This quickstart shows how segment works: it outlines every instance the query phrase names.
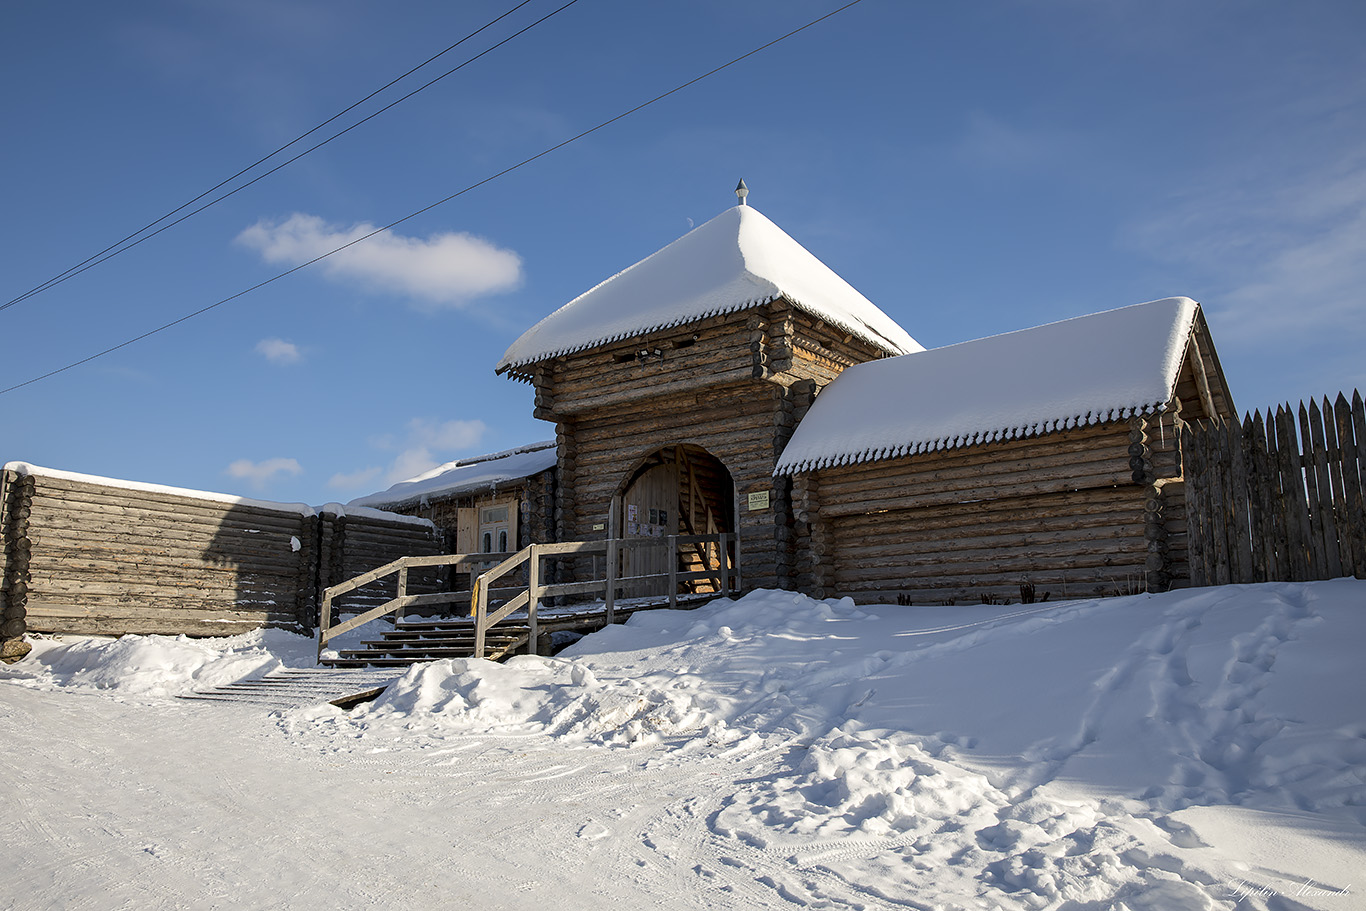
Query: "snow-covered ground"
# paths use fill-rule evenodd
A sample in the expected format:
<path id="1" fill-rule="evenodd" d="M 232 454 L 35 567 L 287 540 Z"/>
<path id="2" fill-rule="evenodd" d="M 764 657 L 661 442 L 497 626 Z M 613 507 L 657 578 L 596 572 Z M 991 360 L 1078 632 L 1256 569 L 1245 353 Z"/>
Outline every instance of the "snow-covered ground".
<path id="1" fill-rule="evenodd" d="M 1366 582 L 1342 580 L 1304 585 L 1273 584 L 1033 606 L 867 607 L 768 591 L 690 612 L 653 612 L 584 639 L 557 658 L 436 662 L 413 669 L 375 703 L 346 712 L 326 706 L 288 711 L 170 699 L 174 693 L 312 660 L 310 640 L 264 632 L 215 641 L 154 638 L 40 640 L 30 658 L 0 672 L 0 770 L 5 782 L 0 908 L 56 908 L 659 908 L 1268 909 L 1366 908 Z"/>

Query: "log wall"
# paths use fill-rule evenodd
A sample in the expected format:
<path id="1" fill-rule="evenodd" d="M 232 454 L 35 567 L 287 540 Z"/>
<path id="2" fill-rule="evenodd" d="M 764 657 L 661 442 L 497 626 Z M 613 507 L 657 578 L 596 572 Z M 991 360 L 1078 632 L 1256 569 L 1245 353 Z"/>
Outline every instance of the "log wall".
<path id="1" fill-rule="evenodd" d="M 384 518 L 369 510 L 356 514 L 324 507 L 319 519 L 319 552 L 326 551 L 327 558 L 319 561 L 315 598 L 309 626 L 316 626 L 316 606 L 319 602 L 321 589 L 335 585 L 391 562 L 403 556 L 439 554 L 446 550 L 443 535 L 429 525 Z M 334 620 L 350 613 L 361 613 L 394 598 L 397 593 L 397 576 L 388 576 L 352 591 L 332 602 Z M 436 568 L 411 569 L 408 576 L 408 594 L 425 594 L 439 591 L 447 581 Z"/>
<path id="2" fill-rule="evenodd" d="M 320 588 L 408 554 L 441 552 L 440 542 L 430 526 L 376 515 L 346 516 L 299 507 L 253 501 L 231 502 L 207 496 L 25 471 L 3 471 L 3 565 L 4 622 L 0 638 L 10 642 L 29 632 L 111 635 L 150 634 L 227 635 L 266 625 L 304 630 L 315 626 Z"/>
<path id="3" fill-rule="evenodd" d="M 1158 420 L 1140 418 L 1039 436 L 799 474 L 794 487 L 799 534 L 798 555 L 805 568 L 801 580 L 818 597 L 838 593 L 865 602 L 954 603 L 1019 601 L 1024 587 L 1037 599 L 1087 597 L 1148 590 L 1153 582 L 1171 582 L 1149 574 L 1169 569 L 1167 557 L 1150 553 L 1149 524 L 1162 510 L 1147 500 L 1158 476 L 1152 453 L 1143 441 Z"/>
<path id="4" fill-rule="evenodd" d="M 533 382 L 536 389 L 536 417 L 553 422 L 582 413 L 613 408 L 654 398 L 665 388 L 674 393 L 696 391 L 747 379 L 767 379 L 786 387 L 802 379 L 826 385 L 848 366 L 886 356 L 865 342 L 792 308 L 784 299 L 746 311 L 707 318 L 683 326 L 613 342 L 575 354 L 552 359 L 516 376 Z"/>

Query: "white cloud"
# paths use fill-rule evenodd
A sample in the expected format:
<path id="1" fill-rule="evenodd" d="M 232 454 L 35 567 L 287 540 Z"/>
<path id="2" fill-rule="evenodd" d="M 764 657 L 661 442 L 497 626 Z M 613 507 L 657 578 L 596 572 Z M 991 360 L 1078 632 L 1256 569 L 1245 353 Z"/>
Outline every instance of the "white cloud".
<path id="1" fill-rule="evenodd" d="M 427 447 L 420 447 L 404 450 L 391 464 L 385 476 L 385 482 L 390 485 L 419 476 L 442 464 Z"/>
<path id="2" fill-rule="evenodd" d="M 270 483 L 282 476 L 296 476 L 302 473 L 302 468 L 297 460 L 292 458 L 271 458 L 258 463 L 247 459 L 239 459 L 229 465 L 226 472 L 229 476 L 246 481 L 254 490 L 263 490 Z"/>
<path id="3" fill-rule="evenodd" d="M 478 444 L 487 430 L 487 426 L 480 420 L 453 420 L 439 423 L 430 419 L 414 418 L 408 423 L 409 441 L 418 445 L 440 450 L 461 450 Z"/>
<path id="4" fill-rule="evenodd" d="M 392 484 L 415 477 L 451 459 L 457 454 L 478 445 L 488 428 L 481 420 L 454 420 L 443 422 L 414 417 L 408 424 L 406 441 L 403 449 L 394 460 L 386 473 L 386 482 Z"/>
<path id="5" fill-rule="evenodd" d="M 376 466 L 349 473 L 336 473 L 327 482 L 330 488 L 343 491 L 356 491 L 369 488 L 384 469 L 380 467 Z"/>
<path id="6" fill-rule="evenodd" d="M 1366 160 L 1340 163 L 1289 177 L 1265 173 L 1249 174 L 1198 191 L 1133 231 L 1137 242 L 1159 258 L 1192 266 L 1204 273 L 1217 295 L 1204 303 L 1219 319 L 1219 336 L 1238 342 L 1273 342 L 1347 334 L 1366 338 L 1366 304 L 1361 292 L 1366 279 Z"/>
<path id="7" fill-rule="evenodd" d="M 336 473 L 329 481 L 329 486 L 339 490 L 358 491 L 363 487 L 384 488 L 420 475 L 479 446 L 488 428 L 482 420 L 452 420 L 443 422 L 428 418 L 412 418 L 402 434 L 383 434 L 372 436 L 368 441 L 373 448 L 395 454 L 386 468 L 372 467 L 348 473 Z"/>
<path id="8" fill-rule="evenodd" d="M 261 340 L 255 347 L 255 351 L 260 354 L 273 364 L 282 365 L 288 365 L 298 363 L 302 360 L 302 354 L 297 345 L 282 339 L 272 337 Z"/>
<path id="9" fill-rule="evenodd" d="M 355 282 L 375 291 L 404 294 L 430 308 L 462 307 L 479 297 L 511 290 L 522 284 L 521 256 L 468 233 L 440 233 L 425 239 L 405 236 L 390 231 L 373 236 L 321 261 L 326 276 L 336 281 Z M 263 219 L 237 235 L 237 242 L 259 252 L 268 263 L 291 265 L 307 262 L 375 230 L 374 224 L 358 223 L 349 227 L 327 223 L 318 216 L 296 213 L 281 221 Z"/>

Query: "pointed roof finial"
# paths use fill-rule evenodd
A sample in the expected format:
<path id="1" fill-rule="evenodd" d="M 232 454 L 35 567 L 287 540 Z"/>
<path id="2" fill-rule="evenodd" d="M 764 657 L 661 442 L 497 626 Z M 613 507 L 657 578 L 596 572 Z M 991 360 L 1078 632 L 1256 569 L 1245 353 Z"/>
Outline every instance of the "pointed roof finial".
<path id="1" fill-rule="evenodd" d="M 741 179 L 734 191 L 739 200 L 739 205 L 744 206 L 746 205 L 746 198 L 749 192 L 749 191 L 743 179 Z"/>

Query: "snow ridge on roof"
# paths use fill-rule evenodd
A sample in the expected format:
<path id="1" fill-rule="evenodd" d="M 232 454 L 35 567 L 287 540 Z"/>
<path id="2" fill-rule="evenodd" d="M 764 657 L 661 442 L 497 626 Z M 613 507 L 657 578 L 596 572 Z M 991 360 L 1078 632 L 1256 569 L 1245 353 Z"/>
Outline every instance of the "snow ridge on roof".
<path id="1" fill-rule="evenodd" d="M 398 483 L 384 491 L 355 499 L 346 504 L 348 509 L 364 507 L 394 507 L 414 504 L 436 496 L 444 496 L 474 491 L 484 488 L 492 489 L 504 482 L 527 478 L 555 466 L 557 462 L 556 442 L 552 440 L 531 444 L 497 453 L 448 462 L 413 478 Z"/>
<path id="2" fill-rule="evenodd" d="M 287 503 L 249 498 L 228 494 L 189 489 L 157 484 L 116 479 L 42 467 L 19 461 L 3 464 L 3 469 L 27 476 L 45 477 L 133 491 L 165 494 L 206 501 L 294 513 L 308 518 L 317 514 L 312 507 L 301 503 Z"/>
<path id="3" fill-rule="evenodd" d="M 604 281 L 539 321 L 511 345 L 498 364 L 498 373 L 607 343 L 761 305 L 785 296 L 797 307 L 893 355 L 922 350 L 921 346 L 893 320 L 755 208 L 737 205 L 634 265 Z"/>
<path id="4" fill-rule="evenodd" d="M 849 368 L 820 393 L 780 457 L 773 474 L 782 475 L 1031 436 L 1153 413 L 1169 403 L 1199 306 L 1192 299 L 1177 296 L 936 349 L 865 363 Z"/>

